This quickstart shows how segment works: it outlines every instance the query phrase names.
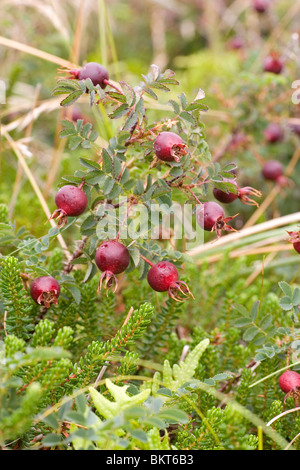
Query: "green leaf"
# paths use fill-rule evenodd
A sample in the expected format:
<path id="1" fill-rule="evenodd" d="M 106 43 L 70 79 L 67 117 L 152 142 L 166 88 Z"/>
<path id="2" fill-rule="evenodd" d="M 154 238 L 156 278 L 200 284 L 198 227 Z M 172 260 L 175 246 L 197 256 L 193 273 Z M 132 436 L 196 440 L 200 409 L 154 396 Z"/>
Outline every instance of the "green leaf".
<path id="1" fill-rule="evenodd" d="M 259 311 L 260 302 L 259 301 L 255 301 L 257 302 L 254 302 L 251 308 L 250 315 L 251 318 L 254 323 L 256 319 Z"/>
<path id="2" fill-rule="evenodd" d="M 60 105 L 64 107 L 70 106 L 76 102 L 82 95 L 83 94 L 81 90 L 77 90 L 71 93 L 65 98 L 60 102 Z"/>
<path id="3" fill-rule="evenodd" d="M 284 281 L 281 281 L 278 283 L 280 288 L 286 296 L 291 297 L 293 292 L 292 289 L 289 284 Z"/>
<path id="4" fill-rule="evenodd" d="M 43 439 L 42 442 L 45 447 L 54 447 L 61 444 L 62 443 L 62 439 L 61 438 L 59 435 L 50 433 L 51 434 L 47 434 Z"/>
<path id="5" fill-rule="evenodd" d="M 158 413 L 158 417 L 166 421 L 170 424 L 174 424 L 179 423 L 183 424 L 187 422 L 188 422 L 188 414 L 183 411 L 178 409 L 172 408 L 168 409 L 166 409 L 161 411 Z"/>
<path id="6" fill-rule="evenodd" d="M 186 111 L 182 111 L 179 115 L 180 117 L 186 121 L 187 121 L 195 127 L 197 126 L 197 121 L 192 114 Z"/>
<path id="7" fill-rule="evenodd" d="M 279 300 L 279 304 L 282 309 L 286 311 L 288 311 L 292 309 L 293 308 L 293 304 L 291 302 L 290 297 L 284 296 Z"/>
<path id="8" fill-rule="evenodd" d="M 259 331 L 257 327 L 255 326 L 251 326 L 245 331 L 243 335 L 243 339 L 248 342 L 254 339 L 256 335 L 257 335 Z"/>
<path id="9" fill-rule="evenodd" d="M 292 297 L 292 299 L 291 300 L 294 306 L 298 306 L 300 303 L 300 289 L 299 287 L 295 287 Z"/>

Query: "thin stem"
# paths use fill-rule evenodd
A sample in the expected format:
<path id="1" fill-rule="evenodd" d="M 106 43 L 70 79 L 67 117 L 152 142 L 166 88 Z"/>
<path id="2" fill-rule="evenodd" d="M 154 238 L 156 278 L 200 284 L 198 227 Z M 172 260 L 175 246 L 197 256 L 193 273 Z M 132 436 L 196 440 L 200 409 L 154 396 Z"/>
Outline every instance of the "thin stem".
<path id="1" fill-rule="evenodd" d="M 144 256 L 141 254 L 140 253 L 140 257 L 150 265 L 150 266 L 154 266 L 154 263 L 152 262 Z"/>

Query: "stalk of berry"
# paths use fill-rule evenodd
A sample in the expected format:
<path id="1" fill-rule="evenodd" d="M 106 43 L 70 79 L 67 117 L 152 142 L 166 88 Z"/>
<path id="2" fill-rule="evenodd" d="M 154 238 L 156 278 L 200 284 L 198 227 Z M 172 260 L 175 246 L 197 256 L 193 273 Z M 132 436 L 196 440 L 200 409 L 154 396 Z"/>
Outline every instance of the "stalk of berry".
<path id="1" fill-rule="evenodd" d="M 251 195 L 258 197 L 262 196 L 261 192 L 253 188 L 248 186 L 240 188 L 237 183 L 235 179 L 228 179 L 224 178 L 224 182 L 230 183 L 237 187 L 236 192 L 230 192 L 229 190 L 226 192 L 220 189 L 215 187 L 213 190 L 214 197 L 220 202 L 225 203 L 230 203 L 238 199 L 245 204 L 250 205 L 254 205 L 258 206 L 258 202 L 248 197 Z"/>
<path id="2" fill-rule="evenodd" d="M 110 288 L 114 284 L 113 292 L 116 292 L 118 284 L 116 274 L 119 274 L 125 271 L 128 266 L 130 261 L 130 257 L 128 249 L 122 244 L 116 240 L 110 240 L 103 243 L 97 248 L 95 256 L 95 262 L 97 266 L 102 273 L 99 283 L 98 290 L 99 292 L 102 287 L 103 282 L 105 282 L 105 287 L 106 289 Z"/>
<path id="3" fill-rule="evenodd" d="M 60 294 L 60 285 L 56 279 L 51 276 L 40 276 L 33 281 L 30 288 L 30 293 L 33 300 L 40 305 L 44 306 L 48 308 L 53 304 L 58 304 L 58 298 Z"/>
<path id="4" fill-rule="evenodd" d="M 148 270 L 147 280 L 151 288 L 157 292 L 168 292 L 169 296 L 174 300 L 179 302 L 183 302 L 187 296 L 191 296 L 194 298 L 187 284 L 183 281 L 179 280 L 179 276 L 178 271 L 175 265 L 168 261 L 162 261 L 155 264 L 146 258 L 142 254 L 141 256 L 151 267 L 149 271 Z"/>
<path id="5" fill-rule="evenodd" d="M 238 215 L 233 216 L 225 217 L 225 213 L 223 209 L 219 204 L 212 201 L 208 201 L 210 202 L 201 203 L 196 212 L 196 219 L 198 224 L 203 230 L 207 231 L 216 232 L 217 238 L 220 238 L 222 231 L 237 231 L 226 223 L 232 220 L 232 219 Z"/>
<path id="6" fill-rule="evenodd" d="M 68 216 L 72 217 L 76 217 L 82 214 L 86 209 L 88 202 L 85 192 L 81 189 L 84 183 L 80 183 L 82 184 L 78 187 L 71 185 L 66 185 L 60 188 L 55 197 L 55 201 L 57 208 L 53 213 L 50 218 L 58 220 L 58 227 L 64 226 L 67 222 Z"/>

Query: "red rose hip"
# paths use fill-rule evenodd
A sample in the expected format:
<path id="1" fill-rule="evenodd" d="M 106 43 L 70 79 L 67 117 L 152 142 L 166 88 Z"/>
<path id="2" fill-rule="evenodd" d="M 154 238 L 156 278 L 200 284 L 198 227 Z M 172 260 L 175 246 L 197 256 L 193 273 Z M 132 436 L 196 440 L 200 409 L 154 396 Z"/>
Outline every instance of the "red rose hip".
<path id="1" fill-rule="evenodd" d="M 280 161 L 275 160 L 271 160 L 267 162 L 266 162 L 263 167 L 262 172 L 263 177 L 267 180 L 276 182 L 279 186 L 287 186 L 289 180 L 284 174 L 284 170 L 282 165 Z"/>
<path id="2" fill-rule="evenodd" d="M 79 187 L 74 186 L 70 185 L 65 185 L 59 189 L 55 197 L 55 201 L 57 208 L 49 219 L 54 219 L 54 218 L 59 220 L 58 225 L 59 227 L 65 225 L 68 216 L 75 217 L 81 215 L 85 210 L 87 206 L 88 202 L 87 196 L 83 190 Z"/>
<path id="3" fill-rule="evenodd" d="M 294 399 L 296 406 L 299 406 L 300 396 L 300 374 L 295 371 L 287 370 L 279 377 L 279 385 L 281 389 L 285 394 L 285 401 L 288 397 L 292 397 Z"/>
<path id="4" fill-rule="evenodd" d="M 147 279 L 149 284 L 152 289 L 158 292 L 164 292 L 168 291 L 170 297 L 177 301 L 183 301 L 181 294 L 184 298 L 188 295 L 192 295 L 186 283 L 183 281 L 178 280 L 179 277 L 177 268 L 174 264 L 168 261 L 162 261 L 155 264 L 151 263 L 152 265 L 148 272 Z"/>
<path id="5" fill-rule="evenodd" d="M 267 127 L 264 132 L 264 135 L 266 139 L 269 143 L 275 143 L 279 142 L 283 140 L 284 134 L 282 127 L 276 123 L 270 123 Z"/>
<path id="6" fill-rule="evenodd" d="M 33 281 L 30 288 L 30 293 L 32 298 L 35 302 L 48 308 L 53 304 L 57 304 L 60 291 L 60 285 L 56 279 L 51 276 L 40 276 Z"/>
<path id="7" fill-rule="evenodd" d="M 94 86 L 99 85 L 103 90 L 107 86 L 109 79 L 109 75 L 107 70 L 101 64 L 94 62 L 90 62 L 79 69 L 74 69 L 70 70 L 70 74 L 75 78 L 79 80 L 83 80 L 89 78 L 92 82 Z"/>
<path id="8" fill-rule="evenodd" d="M 279 74 L 282 72 L 284 65 L 283 59 L 276 54 L 275 53 L 266 57 L 263 64 L 263 68 L 265 72 L 271 72 L 269 73 Z"/>
<path id="9" fill-rule="evenodd" d="M 218 239 L 221 235 L 222 230 L 231 231 L 236 231 L 226 223 L 231 220 L 236 216 L 226 217 L 223 208 L 219 204 L 212 201 L 203 203 L 199 206 L 196 212 L 196 218 L 198 225 L 206 231 L 216 231 Z"/>
<path id="10" fill-rule="evenodd" d="M 166 132 L 162 132 L 155 138 L 153 146 L 155 154 L 159 159 L 168 162 L 180 162 L 180 157 L 186 155 L 187 151 L 187 147 L 182 138 L 178 135 L 172 132 Z"/>
<path id="11" fill-rule="evenodd" d="M 103 243 L 97 248 L 95 256 L 95 262 L 97 266 L 103 274 L 101 276 L 98 289 L 99 291 L 105 278 L 105 287 L 108 288 L 115 282 L 114 292 L 116 291 L 118 282 L 115 275 L 124 272 L 128 266 L 130 262 L 130 257 L 128 249 L 124 245 L 120 243 L 116 240 L 110 240 Z"/>
<path id="12" fill-rule="evenodd" d="M 246 187 L 240 188 L 235 180 L 236 179 L 228 179 L 224 178 L 223 181 L 233 184 L 237 188 L 235 192 L 230 192 L 229 190 L 226 192 L 220 189 L 215 187 L 213 190 L 214 197 L 220 202 L 227 204 L 239 199 L 245 204 L 250 205 L 254 205 L 258 206 L 257 202 L 249 198 L 249 195 L 253 195 L 261 198 L 261 192 L 251 187 Z"/>

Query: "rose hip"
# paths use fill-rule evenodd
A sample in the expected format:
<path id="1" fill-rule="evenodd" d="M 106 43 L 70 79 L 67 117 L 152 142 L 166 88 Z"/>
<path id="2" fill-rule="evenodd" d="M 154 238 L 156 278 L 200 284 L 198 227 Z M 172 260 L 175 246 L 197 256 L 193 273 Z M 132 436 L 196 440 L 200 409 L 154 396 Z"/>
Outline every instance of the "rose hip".
<path id="1" fill-rule="evenodd" d="M 168 291 L 170 297 L 177 301 L 183 301 L 181 294 L 185 297 L 188 295 L 192 295 L 186 283 L 183 281 L 178 280 L 179 277 L 177 268 L 174 264 L 168 261 L 161 261 L 156 264 L 152 264 L 147 276 L 148 282 L 152 289 L 158 292 L 164 292 Z"/>
<path id="2" fill-rule="evenodd" d="M 282 165 L 280 161 L 275 160 L 271 160 L 267 162 L 266 162 L 263 167 L 262 172 L 263 177 L 267 180 L 276 182 L 279 186 L 286 186 L 288 183 L 288 178 L 284 176 L 284 170 Z"/>
<path id="3" fill-rule="evenodd" d="M 280 74 L 282 72 L 284 65 L 283 59 L 278 55 L 278 54 L 274 53 L 266 57 L 263 64 L 264 71 L 276 74 Z"/>
<path id="4" fill-rule="evenodd" d="M 275 143 L 279 142 L 283 140 L 284 134 L 282 127 L 276 123 L 270 123 L 267 127 L 264 132 L 264 135 L 266 139 L 269 143 Z"/>
<path id="5" fill-rule="evenodd" d="M 110 240 L 103 243 L 97 248 L 95 256 L 95 262 L 98 267 L 103 273 L 101 276 L 98 289 L 99 290 L 101 289 L 104 279 L 106 280 L 105 284 L 105 288 L 111 287 L 113 283 L 115 283 L 114 292 L 116 291 L 118 282 L 115 275 L 124 272 L 128 266 L 130 261 L 130 257 L 128 249 L 124 245 L 120 243 L 116 240 Z"/>
<path id="6" fill-rule="evenodd" d="M 257 202 L 249 198 L 249 195 L 253 195 L 261 198 L 261 192 L 251 187 L 246 187 L 240 188 L 237 183 L 235 179 L 229 179 L 224 178 L 223 181 L 233 184 L 237 188 L 235 192 L 230 192 L 229 190 L 226 192 L 220 189 L 215 187 L 213 190 L 214 197 L 220 202 L 227 204 L 239 199 L 245 204 L 250 205 L 254 205 L 258 206 Z"/>
<path id="7" fill-rule="evenodd" d="M 83 80 L 89 78 L 92 82 L 94 86 L 99 85 L 103 90 L 107 85 L 109 80 L 109 76 L 108 72 L 101 64 L 94 62 L 90 62 L 86 64 L 86 65 L 79 69 L 73 69 L 68 72 L 75 78 L 79 80 Z"/>
<path id="8" fill-rule="evenodd" d="M 296 405 L 299 406 L 300 396 L 300 374 L 295 371 L 288 370 L 279 376 L 279 385 L 281 389 L 285 394 L 285 401 L 288 397 L 292 397 L 294 400 Z"/>
<path id="9" fill-rule="evenodd" d="M 222 230 L 229 231 L 236 231 L 226 223 L 231 220 L 236 216 L 226 217 L 223 208 L 218 204 L 212 201 L 201 203 L 196 212 L 196 218 L 198 225 L 206 231 L 215 231 L 218 239 L 221 235 Z"/>
<path id="10" fill-rule="evenodd" d="M 60 227 L 66 224 L 68 216 L 75 217 L 81 215 L 85 210 L 87 206 L 88 202 L 87 196 L 81 188 L 71 185 L 65 185 L 59 189 L 55 197 L 55 201 L 57 208 L 53 213 L 49 219 L 59 219 L 58 226 Z"/>
<path id="11" fill-rule="evenodd" d="M 288 232 L 289 236 L 288 242 L 292 243 L 294 248 L 297 253 L 300 253 L 300 231 L 290 231 Z"/>
<path id="12" fill-rule="evenodd" d="M 168 162 L 174 162 L 172 161 L 178 162 L 180 161 L 180 157 L 186 155 L 187 151 L 187 147 L 182 138 L 178 135 L 172 132 L 166 132 L 162 132 L 155 138 L 153 146 L 155 154 L 159 159 Z"/>
<path id="13" fill-rule="evenodd" d="M 56 279 L 51 276 L 40 276 L 33 281 L 30 288 L 30 293 L 32 298 L 35 302 L 48 308 L 53 304 L 57 304 L 60 291 L 60 285 Z"/>

